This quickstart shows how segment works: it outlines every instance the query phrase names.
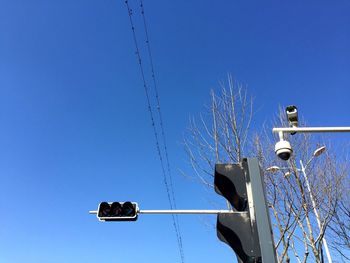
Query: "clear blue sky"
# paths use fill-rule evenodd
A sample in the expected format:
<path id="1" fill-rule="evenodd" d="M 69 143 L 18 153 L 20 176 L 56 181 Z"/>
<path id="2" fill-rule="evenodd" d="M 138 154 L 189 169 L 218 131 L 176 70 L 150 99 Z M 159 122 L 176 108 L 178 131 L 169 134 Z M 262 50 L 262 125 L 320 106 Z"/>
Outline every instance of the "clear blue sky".
<path id="1" fill-rule="evenodd" d="M 99 201 L 126 200 L 138 201 L 142 209 L 168 209 L 168 204 L 158 161 L 144 93 L 135 54 L 125 1 L 98 0 L 0 0 L 0 256 L 2 263 L 149 262 L 180 262 L 176 241 L 170 216 L 140 216 L 138 221 L 133 223 L 101 223 L 87 211 L 97 208 Z M 330 1 L 183 1 L 145 1 L 145 9 L 148 22 L 174 180 L 178 208 L 211 208 L 208 201 L 214 194 L 203 191 L 202 187 L 182 177 L 177 170 L 189 171 L 181 142 L 190 116 L 199 114 L 209 100 L 209 89 L 218 89 L 218 81 L 224 79 L 229 72 L 248 86 L 258 109 L 254 129 L 258 130 L 262 123 L 269 121 L 280 105 L 296 104 L 310 124 L 317 126 L 349 126 L 350 71 L 350 2 L 346 0 Z M 185 262 L 231 262 L 235 257 L 230 248 L 218 241 L 212 228 L 205 226 L 206 219 L 196 216 L 183 216 L 179 218 L 183 237 Z M 130 0 L 131 5 L 137 7 L 139 2 Z"/>

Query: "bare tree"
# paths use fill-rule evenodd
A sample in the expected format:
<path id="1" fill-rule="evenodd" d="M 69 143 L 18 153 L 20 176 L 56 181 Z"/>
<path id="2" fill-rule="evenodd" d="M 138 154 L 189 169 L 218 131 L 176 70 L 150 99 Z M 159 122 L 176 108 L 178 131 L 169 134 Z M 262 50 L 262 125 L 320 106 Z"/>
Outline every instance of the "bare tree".
<path id="1" fill-rule="evenodd" d="M 206 120 L 208 116 L 200 115 L 199 124 L 193 117 L 190 121 L 187 136 L 184 140 L 185 149 L 189 157 L 190 163 L 196 175 L 202 183 L 208 186 L 212 186 L 213 178 L 213 172 L 215 163 L 223 163 L 228 162 L 237 163 L 242 160 L 242 156 L 246 153 L 249 131 L 253 114 L 253 101 L 248 95 L 246 89 L 241 85 L 234 82 L 233 78 L 229 74 L 227 82 L 220 82 L 221 93 L 218 97 L 212 89 L 211 94 L 211 104 L 208 110 L 211 121 Z"/>
<path id="2" fill-rule="evenodd" d="M 339 200 L 335 214 L 330 225 L 331 234 L 334 241 L 332 244 L 332 248 L 338 252 L 341 256 L 345 263 L 350 261 L 350 178 L 346 177 L 343 181 L 342 192 L 342 198 Z M 346 165 L 340 168 L 347 172 L 349 170 Z"/>
<path id="3" fill-rule="evenodd" d="M 279 253 L 281 262 L 290 260 L 290 254 L 299 262 L 306 262 L 308 259 L 313 262 L 323 262 L 322 242 L 327 230 L 333 221 L 332 220 L 338 208 L 338 204 L 342 199 L 343 182 L 347 175 L 347 168 L 334 157 L 330 149 L 316 160 L 310 161 L 314 158 L 312 151 L 319 147 L 319 143 L 313 141 L 309 134 L 298 134 L 287 138 L 293 146 L 294 152 L 288 163 L 279 160 L 272 154 L 275 138 L 269 140 L 270 136 L 264 135 L 256 136 L 255 143 L 258 155 L 262 166 L 266 168 L 276 164 L 280 167 L 284 166 L 288 169 L 281 169 L 278 174 L 266 172 L 265 175 L 269 203 L 274 215 L 275 232 L 276 241 L 276 248 Z M 282 126 L 287 123 L 284 112 L 280 110 L 277 120 L 274 126 Z M 308 189 L 306 180 L 300 169 L 299 160 L 306 164 L 310 190 Z M 320 223 L 318 224 L 314 211 L 319 214 Z M 296 247 L 304 247 L 303 251 L 294 249 Z"/>
<path id="4" fill-rule="evenodd" d="M 219 95 L 211 90 L 211 103 L 206 115 L 200 115 L 199 120 L 192 118 L 184 144 L 190 163 L 197 178 L 205 185 L 211 187 L 213 186 L 213 173 L 215 163 L 240 163 L 243 157 L 257 156 L 263 169 L 268 202 L 274 230 L 274 235 L 277 254 L 280 262 L 308 262 L 323 262 L 322 242 L 327 231 L 336 221 L 334 219 L 338 206 L 342 199 L 343 181 L 347 174 L 347 169 L 341 169 L 333 155 L 328 151 L 316 160 L 310 162 L 313 152 L 310 150 L 320 146 L 306 134 L 298 134 L 288 138 L 294 149 L 294 154 L 288 162 L 283 162 L 277 159 L 274 153 L 274 146 L 276 139 L 271 134 L 271 129 L 265 129 L 255 130 L 256 135 L 252 136 L 251 126 L 253 118 L 253 99 L 249 96 L 245 87 L 238 83 L 229 75 L 226 83 L 220 82 L 221 91 Z M 299 159 L 307 164 L 308 178 L 311 186 L 309 191 L 298 165 Z M 286 126 L 287 123 L 284 112 L 280 111 L 275 122 L 275 126 Z M 286 169 L 280 169 L 278 173 L 266 172 L 266 168 L 277 165 Z M 314 212 L 316 208 L 320 218 L 320 226 L 319 228 Z M 313 197 L 313 203 L 310 197 L 310 193 Z M 343 209 L 344 213 L 350 210 Z"/>

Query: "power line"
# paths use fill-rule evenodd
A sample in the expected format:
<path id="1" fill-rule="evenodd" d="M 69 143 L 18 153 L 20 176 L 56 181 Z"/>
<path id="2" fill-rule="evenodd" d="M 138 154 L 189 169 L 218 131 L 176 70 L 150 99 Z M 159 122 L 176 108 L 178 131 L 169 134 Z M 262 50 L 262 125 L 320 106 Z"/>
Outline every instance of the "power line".
<path id="1" fill-rule="evenodd" d="M 151 51 L 149 43 L 147 27 L 143 9 L 143 4 L 141 0 L 141 7 L 144 24 L 144 30 L 145 28 L 147 47 L 151 65 L 152 74 L 152 78 L 155 86 L 157 103 L 158 114 L 160 119 L 161 133 L 163 140 L 164 149 L 166 158 L 167 168 L 169 175 L 171 186 L 169 190 L 169 186 L 165 170 L 165 167 L 159 141 L 157 129 L 155 124 L 155 120 L 152 109 L 151 104 L 149 92 L 149 88 L 146 82 L 140 51 L 136 35 L 134 23 L 132 17 L 132 11 L 127 0 L 125 2 L 127 7 L 131 28 L 139 66 L 144 88 L 147 101 L 147 104 L 150 115 L 153 132 L 155 137 L 156 147 L 161 166 L 163 176 L 163 180 L 166 188 L 168 200 L 170 205 L 170 209 L 176 208 L 176 204 L 172 185 L 172 181 L 170 172 L 170 168 L 165 138 L 163 123 L 161 116 L 159 97 L 156 84 L 154 71 L 153 62 Z M 178 221 L 177 216 L 172 215 L 174 229 L 176 234 L 179 250 L 182 262 L 184 262 L 184 257 L 181 234 L 179 229 L 179 225 Z"/>
<path id="2" fill-rule="evenodd" d="M 150 43 L 148 31 L 148 27 L 146 21 L 144 7 L 143 0 L 140 0 L 140 5 L 146 40 L 147 49 L 150 63 L 153 83 L 157 104 L 157 110 L 159 118 L 161 131 L 161 134 L 163 142 L 164 151 L 166 159 L 167 169 L 168 174 L 170 183 L 170 187 L 172 194 L 172 199 L 174 207 L 174 209 L 177 209 L 176 204 L 175 192 L 174 191 L 172 175 L 170 167 L 166 140 L 161 109 L 159 96 L 157 84 L 155 73 L 152 53 Z M 180 229 L 180 227 L 177 214 L 175 216 L 177 223 L 178 231 L 181 233 L 179 227 Z M 181 235 L 180 236 L 180 240 L 181 250 L 182 248 L 183 250 L 182 245 Z"/>

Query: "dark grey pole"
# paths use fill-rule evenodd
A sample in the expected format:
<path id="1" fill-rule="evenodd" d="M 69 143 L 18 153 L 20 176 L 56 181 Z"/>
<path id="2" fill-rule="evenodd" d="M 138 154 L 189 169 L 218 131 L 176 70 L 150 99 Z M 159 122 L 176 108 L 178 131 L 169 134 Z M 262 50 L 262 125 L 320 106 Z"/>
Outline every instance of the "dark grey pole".
<path id="1" fill-rule="evenodd" d="M 273 234 L 271 224 L 266 198 L 265 189 L 265 185 L 263 179 L 263 173 L 262 173 L 257 158 L 247 158 L 248 167 L 250 180 L 251 184 L 252 205 L 254 206 L 255 216 L 257 227 L 262 258 L 262 263 L 272 263 L 277 262 L 276 252 L 273 238 Z"/>

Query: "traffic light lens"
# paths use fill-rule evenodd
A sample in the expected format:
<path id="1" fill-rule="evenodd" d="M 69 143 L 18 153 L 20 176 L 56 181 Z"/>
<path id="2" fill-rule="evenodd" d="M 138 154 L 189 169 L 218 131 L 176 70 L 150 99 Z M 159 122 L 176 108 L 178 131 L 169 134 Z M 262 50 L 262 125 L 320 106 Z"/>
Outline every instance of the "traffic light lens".
<path id="1" fill-rule="evenodd" d="M 122 207 L 120 203 L 119 202 L 115 202 L 113 203 L 112 203 L 111 207 L 110 216 L 121 216 L 122 214 Z"/>
<path id="2" fill-rule="evenodd" d="M 132 217 L 135 216 L 136 213 L 134 205 L 130 202 L 125 202 L 123 205 L 122 211 L 123 209 L 123 215 L 128 217 Z"/>
<path id="3" fill-rule="evenodd" d="M 99 207 L 99 211 L 98 216 L 101 217 L 105 217 L 109 216 L 111 209 L 110 205 L 106 202 L 102 202 Z"/>

